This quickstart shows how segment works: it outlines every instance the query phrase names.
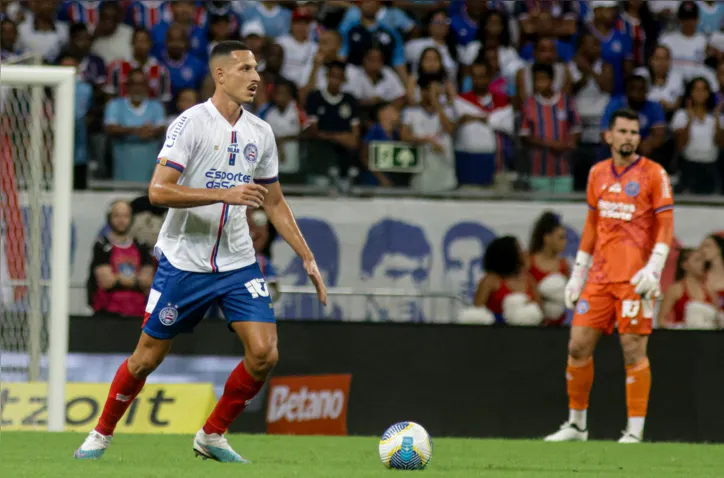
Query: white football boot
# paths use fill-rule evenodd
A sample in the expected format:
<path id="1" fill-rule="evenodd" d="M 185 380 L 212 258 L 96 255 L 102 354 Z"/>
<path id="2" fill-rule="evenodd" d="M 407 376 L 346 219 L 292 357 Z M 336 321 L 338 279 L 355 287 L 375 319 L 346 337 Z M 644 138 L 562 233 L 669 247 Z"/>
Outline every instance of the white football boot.
<path id="1" fill-rule="evenodd" d="M 618 443 L 628 444 L 641 443 L 642 441 L 642 436 L 639 436 L 627 430 L 623 430 L 621 438 L 618 441 Z"/>
<path id="2" fill-rule="evenodd" d="M 581 441 L 587 441 L 588 437 L 588 433 L 587 429 L 581 430 L 577 425 L 570 421 L 565 421 L 558 431 L 545 437 L 543 441 L 550 442 Z"/>
<path id="3" fill-rule="evenodd" d="M 211 459 L 220 462 L 227 462 L 250 463 L 233 450 L 224 436 L 217 434 L 207 434 L 201 429 L 196 434 L 194 440 L 193 448 L 196 456 L 201 456 L 204 460 Z"/>
<path id="4" fill-rule="evenodd" d="M 74 456 L 77 459 L 100 459 L 103 455 L 105 451 L 109 446 L 113 436 L 105 436 L 94 430 L 92 430 L 81 446 L 75 451 Z"/>

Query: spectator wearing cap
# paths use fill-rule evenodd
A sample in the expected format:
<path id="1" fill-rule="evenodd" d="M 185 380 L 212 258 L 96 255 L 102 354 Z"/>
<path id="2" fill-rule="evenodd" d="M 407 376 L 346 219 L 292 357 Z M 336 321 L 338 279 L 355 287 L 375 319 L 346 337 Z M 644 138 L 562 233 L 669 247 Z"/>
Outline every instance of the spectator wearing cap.
<path id="1" fill-rule="evenodd" d="M 577 29 L 578 18 L 576 2 L 568 0 L 520 0 L 515 3 L 514 15 L 519 22 L 522 41 L 527 42 L 541 35 L 552 36 L 564 42 L 568 43 L 575 34 Z"/>
<path id="2" fill-rule="evenodd" d="M 407 82 L 407 73 L 403 40 L 399 33 L 395 30 L 385 26 L 378 21 L 377 15 L 382 3 L 378 0 L 361 0 L 360 5 L 361 16 L 358 23 L 348 25 L 341 31 L 343 38 L 343 44 L 339 55 L 349 63 L 360 66 L 365 53 L 371 46 L 376 46 L 383 52 L 385 64 L 394 68 L 400 76 L 403 82 Z"/>
<path id="3" fill-rule="evenodd" d="M 127 59 L 131 57 L 132 53 L 133 27 L 120 23 L 122 16 L 120 6 L 117 2 L 103 2 L 99 8 L 99 21 L 93 33 L 93 44 L 91 48 L 92 52 L 102 58 L 106 65 L 119 58 Z"/>
<path id="4" fill-rule="evenodd" d="M 128 96 L 124 98 L 115 98 L 107 104 L 105 114 L 105 127 L 107 135 L 113 138 L 112 154 L 113 158 L 113 179 L 121 181 L 149 182 L 155 166 L 155 158 L 158 151 L 160 141 L 165 131 L 165 111 L 161 103 L 156 100 L 147 98 L 149 88 L 143 70 L 137 69 L 129 74 L 127 83 L 128 91 Z"/>
<path id="5" fill-rule="evenodd" d="M 172 94 L 176 94 L 179 90 L 186 88 L 199 89 L 208 70 L 207 65 L 195 56 L 189 52 L 189 43 L 185 27 L 179 24 L 173 24 L 169 26 L 166 35 L 166 51 L 162 52 L 161 57 L 161 61 L 168 70 L 170 74 L 171 80 Z"/>
<path id="6" fill-rule="evenodd" d="M 155 56 L 151 55 L 152 41 L 150 31 L 138 29 L 133 32 L 132 43 L 132 52 L 130 58 L 120 58 L 113 61 L 107 68 L 107 77 L 104 91 L 110 96 L 126 96 L 127 92 L 126 82 L 131 71 L 138 68 L 142 69 L 149 83 L 149 97 L 157 99 L 165 104 L 172 100 L 170 72 Z"/>
<path id="7" fill-rule="evenodd" d="M 648 83 L 644 77 L 637 75 L 632 75 L 626 79 L 626 95 L 612 98 L 607 106 L 601 119 L 602 144 L 606 144 L 603 134 L 607 130 L 611 117 L 615 111 L 624 108 L 635 110 L 639 116 L 639 132 L 641 139 L 638 150 L 639 153 L 650 158 L 654 152 L 663 145 L 665 140 L 666 122 L 664 111 L 659 103 L 647 99 L 647 92 Z"/>
<path id="8" fill-rule="evenodd" d="M 309 11 L 304 7 L 299 7 L 294 10 L 291 20 L 290 33 L 279 37 L 275 41 L 284 49 L 284 59 L 281 72 L 283 76 L 294 81 L 298 87 L 303 87 L 306 83 L 305 79 L 303 75 L 311 66 L 318 47 L 316 43 L 312 42 L 309 38 L 309 27 L 312 17 Z"/>
<path id="9" fill-rule="evenodd" d="M 55 61 L 62 48 L 66 45 L 69 39 L 69 30 L 67 24 L 56 20 L 56 2 L 52 0 L 37 0 L 29 4 L 30 13 L 18 27 L 19 47 L 50 62 Z"/>
<path id="10" fill-rule="evenodd" d="M 530 148 L 530 167 L 531 185 L 534 190 L 561 193 L 571 192 L 573 185 L 568 156 L 577 146 L 581 131 L 581 122 L 572 100 L 564 92 L 556 92 L 553 87 L 554 71 L 550 64 L 536 64 L 532 67 L 534 91 L 534 95 L 526 99 L 521 111 L 523 119 L 519 134 Z"/>
<path id="11" fill-rule="evenodd" d="M 592 3 L 593 17 L 587 28 L 601 42 L 601 59 L 612 66 L 614 75 L 613 94 L 618 96 L 624 92 L 624 78 L 631 74 L 634 68 L 632 43 L 630 37 L 624 33 L 616 29 L 617 2 L 613 0 L 594 0 Z"/>
<path id="12" fill-rule="evenodd" d="M 208 38 L 206 30 L 200 26 L 194 25 L 194 16 L 196 9 L 195 2 L 191 0 L 174 0 L 170 5 L 171 19 L 168 21 L 164 20 L 159 24 L 154 27 L 151 31 L 153 43 L 153 52 L 156 56 L 160 56 L 166 46 L 167 36 L 170 26 L 174 24 L 178 25 L 182 28 L 189 45 L 189 52 L 200 60 L 205 61 L 207 57 L 207 46 Z"/>
<path id="13" fill-rule="evenodd" d="M 266 37 L 275 38 L 288 34 L 291 24 L 291 11 L 280 6 L 278 1 L 263 1 L 261 2 L 248 2 L 243 11 L 243 15 L 244 22 L 253 21 L 259 21 L 263 26 Z"/>
<path id="14" fill-rule="evenodd" d="M 98 56 L 91 53 L 92 38 L 85 24 L 81 24 L 75 23 L 70 26 L 70 40 L 67 48 L 73 54 L 81 58 L 80 64 L 78 66 L 81 75 L 84 80 L 95 86 L 99 86 L 104 84 L 106 80 L 106 67 L 104 61 Z"/>
<path id="15" fill-rule="evenodd" d="M 699 8 L 696 2 L 688 0 L 683 0 L 680 5 L 678 10 L 679 30 L 662 35 L 660 43 L 668 47 L 672 54 L 672 68 L 680 72 L 686 81 L 699 76 L 706 78 L 712 86 L 716 85 L 715 73 L 703 64 L 707 56 L 708 39 L 706 35 L 697 31 L 697 27 L 700 19 Z"/>

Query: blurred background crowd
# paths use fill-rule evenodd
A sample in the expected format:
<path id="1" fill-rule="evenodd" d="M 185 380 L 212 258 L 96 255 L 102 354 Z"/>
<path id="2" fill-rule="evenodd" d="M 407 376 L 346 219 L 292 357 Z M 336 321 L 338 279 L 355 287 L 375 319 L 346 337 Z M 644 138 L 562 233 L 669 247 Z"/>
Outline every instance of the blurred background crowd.
<path id="1" fill-rule="evenodd" d="M 224 1 L 84 1 L 27 0 L 0 3 L 2 63 L 24 63 L 41 57 L 45 63 L 77 66 L 76 108 L 75 188 L 86 189 L 88 178 L 147 183 L 167 125 L 184 110 L 209 98 L 214 92 L 207 65 L 208 53 L 217 41 L 241 38 L 255 54 L 263 84 L 249 110 L 271 123 L 279 147 L 281 179 L 285 184 L 400 187 L 422 192 L 495 187 L 563 193 L 584 190 L 589 167 L 607 155 L 601 136 L 610 114 L 623 105 L 638 111 L 641 119 L 641 153 L 658 161 L 670 172 L 676 191 L 694 194 L 721 194 L 724 186 L 724 131 L 721 112 L 724 107 L 724 3 L 713 1 L 576 0 Z M 423 167 L 405 173 L 404 168 L 415 161 L 393 149 L 394 168 L 380 167 L 375 159 L 385 154 L 380 146 L 389 141 L 404 142 L 423 159 Z"/>

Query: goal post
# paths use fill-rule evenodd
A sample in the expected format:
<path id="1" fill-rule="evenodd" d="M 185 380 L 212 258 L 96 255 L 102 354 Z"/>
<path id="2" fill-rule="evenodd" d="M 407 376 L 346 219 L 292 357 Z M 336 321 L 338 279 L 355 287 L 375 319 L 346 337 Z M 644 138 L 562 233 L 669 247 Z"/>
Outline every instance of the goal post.
<path id="1" fill-rule="evenodd" d="M 20 292 L 26 296 L 22 306 L 13 305 L 7 308 L 1 301 L 3 328 L 17 327 L 27 342 L 17 349 L 28 355 L 28 380 L 38 380 L 42 350 L 41 332 L 47 319 L 48 407 L 48 431 L 63 431 L 65 422 L 65 401 L 66 359 L 68 351 L 68 308 L 70 276 L 71 224 L 71 200 L 73 176 L 74 140 L 75 69 L 68 67 L 11 65 L 3 65 L 0 71 L 0 115 L 3 121 L 1 126 L 3 143 L 20 142 L 19 146 L 3 146 L 1 161 L 6 163 L 0 173 L 14 175 L 5 179 L 4 188 L 0 193 L 6 206 L 10 203 L 6 183 L 12 183 L 18 196 L 24 195 L 27 199 L 27 220 L 14 227 L 28 231 L 13 255 L 4 257 L 24 270 L 21 278 L 9 281 L 12 288 L 27 288 Z M 49 224 L 50 234 L 42 234 L 43 215 L 48 214 L 41 201 L 47 195 L 52 206 L 52 224 Z M 49 248 L 49 283 L 41 280 L 41 256 Z M 52 109 L 46 112 L 46 89 L 51 89 Z M 8 231 L 8 207 L 4 207 L 2 221 Z M 20 97 L 24 101 L 13 112 L 11 103 Z M 22 316 L 19 324 L 11 324 L 12 314 Z M 24 170 L 30 177 L 18 178 L 18 171 Z M 49 286 L 49 295 L 43 292 Z M 46 181 L 49 169 L 51 177 Z"/>

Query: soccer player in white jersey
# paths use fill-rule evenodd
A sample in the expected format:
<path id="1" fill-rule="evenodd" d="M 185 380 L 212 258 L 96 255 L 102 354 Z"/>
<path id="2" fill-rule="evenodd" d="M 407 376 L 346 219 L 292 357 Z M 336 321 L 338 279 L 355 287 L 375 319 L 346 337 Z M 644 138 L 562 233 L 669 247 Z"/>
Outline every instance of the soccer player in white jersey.
<path id="1" fill-rule="evenodd" d="M 245 352 L 243 361 L 234 369 L 226 383 L 223 394 L 202 429 L 195 434 L 193 445 L 196 455 L 222 462 L 247 462 L 228 445 L 223 434 L 262 387 L 278 359 L 275 317 L 269 293 L 256 260 L 247 222 L 246 208 L 262 207 L 279 233 L 303 260 L 305 268 L 316 288 L 319 300 L 326 305 L 326 289 L 312 254 L 299 229 L 279 186 L 277 151 L 273 133 L 269 125 L 240 106 L 252 102 L 260 81 L 253 53 L 240 41 L 224 41 L 216 45 L 211 52 L 209 65 L 216 89 L 212 98 L 185 111 L 170 125 L 149 189 L 152 204 L 170 208 L 155 248 L 159 264 L 149 296 L 141 336 L 135 351 L 118 369 L 98 424 L 75 453 L 77 459 L 99 459 L 108 447 L 117 424 L 143 387 L 147 376 L 159 366 L 169 351 L 174 337 L 179 333 L 191 331 L 212 303 L 219 302 L 229 326 L 243 342 Z"/>

